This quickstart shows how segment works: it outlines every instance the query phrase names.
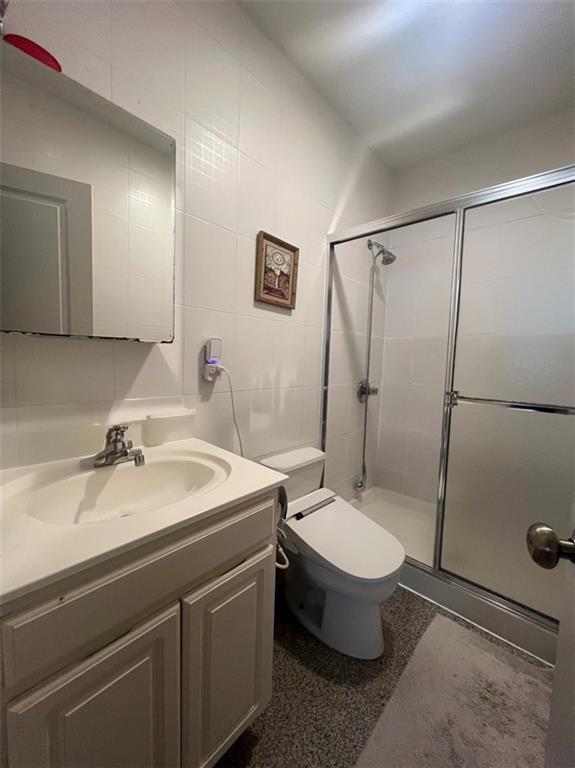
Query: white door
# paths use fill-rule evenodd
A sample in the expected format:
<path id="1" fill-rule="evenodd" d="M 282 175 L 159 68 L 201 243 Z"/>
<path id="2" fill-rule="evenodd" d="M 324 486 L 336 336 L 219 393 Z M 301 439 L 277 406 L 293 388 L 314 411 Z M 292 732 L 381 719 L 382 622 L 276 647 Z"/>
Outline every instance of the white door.
<path id="1" fill-rule="evenodd" d="M 560 623 L 552 691 L 550 719 L 547 740 L 545 768 L 573 768 L 575 764 L 575 498 L 572 509 L 572 522 L 573 531 L 570 538 L 561 541 L 555 532 L 547 526 L 536 524 L 529 529 L 528 538 L 528 546 L 533 559 L 544 568 L 557 568 L 562 582 Z"/>
<path id="2" fill-rule="evenodd" d="M 92 309 L 93 299 L 91 185 L 4 163 L 0 163 L 1 180 L 0 189 L 0 320 L 2 329 L 55 334 L 91 334 L 93 327 Z"/>
<path id="3" fill-rule="evenodd" d="M 180 616 L 179 605 L 175 605 L 74 667 L 52 679 L 46 684 L 25 694 L 7 705 L 8 768 L 149 768 L 165 768 L 179 765 L 180 751 L 180 680 Z"/>

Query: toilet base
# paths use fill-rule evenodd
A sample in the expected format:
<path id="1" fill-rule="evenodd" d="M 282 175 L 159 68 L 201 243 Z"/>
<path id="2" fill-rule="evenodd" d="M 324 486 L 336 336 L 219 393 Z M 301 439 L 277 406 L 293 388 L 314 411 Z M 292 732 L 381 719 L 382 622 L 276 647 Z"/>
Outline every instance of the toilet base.
<path id="1" fill-rule="evenodd" d="M 304 627 L 328 646 L 344 654 L 360 659 L 377 659 L 383 652 L 384 647 L 379 604 L 363 601 L 335 592 L 312 587 L 295 573 L 286 583 L 285 594 L 286 600 L 291 610 Z"/>

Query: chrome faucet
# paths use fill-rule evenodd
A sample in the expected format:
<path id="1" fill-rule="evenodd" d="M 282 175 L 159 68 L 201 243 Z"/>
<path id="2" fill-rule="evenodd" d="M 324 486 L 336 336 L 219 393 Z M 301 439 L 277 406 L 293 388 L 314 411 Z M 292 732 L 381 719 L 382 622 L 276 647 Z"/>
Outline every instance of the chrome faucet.
<path id="1" fill-rule="evenodd" d="M 125 435 L 128 429 L 128 425 L 114 425 L 107 430 L 105 448 L 94 457 L 94 467 L 97 468 L 113 465 L 130 461 L 134 461 L 135 466 L 142 466 L 145 462 L 145 458 L 142 450 L 138 448 L 134 449 L 132 440 L 125 440 Z"/>

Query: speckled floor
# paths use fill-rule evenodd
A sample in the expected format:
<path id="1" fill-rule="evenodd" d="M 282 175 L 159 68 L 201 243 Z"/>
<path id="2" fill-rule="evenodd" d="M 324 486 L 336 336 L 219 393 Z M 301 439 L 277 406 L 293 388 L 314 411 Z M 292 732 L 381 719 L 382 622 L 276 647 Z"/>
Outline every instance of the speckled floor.
<path id="1" fill-rule="evenodd" d="M 276 609 L 273 699 L 267 709 L 218 762 L 218 768 L 353 768 L 423 633 L 440 609 L 412 593 L 400 588 L 385 604 L 382 611 L 385 646 L 384 656 L 374 662 L 354 660 L 328 648 L 311 635 L 292 617 L 279 592 Z"/>

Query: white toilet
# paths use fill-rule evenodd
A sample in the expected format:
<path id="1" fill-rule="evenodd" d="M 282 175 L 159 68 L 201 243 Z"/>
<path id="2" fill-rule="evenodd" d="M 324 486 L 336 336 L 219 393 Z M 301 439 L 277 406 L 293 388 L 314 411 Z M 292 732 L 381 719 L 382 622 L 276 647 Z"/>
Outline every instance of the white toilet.
<path id="1" fill-rule="evenodd" d="M 292 611 L 307 629 L 332 648 L 356 658 L 371 659 L 379 657 L 384 650 L 379 605 L 394 593 L 405 557 L 404 548 L 396 538 L 332 491 L 319 487 L 325 462 L 325 453 L 314 448 L 304 448 L 266 457 L 261 463 L 290 476 L 285 485 L 288 498 L 287 514 L 282 526 L 286 536 L 290 566 L 286 573 L 286 599 Z"/>

